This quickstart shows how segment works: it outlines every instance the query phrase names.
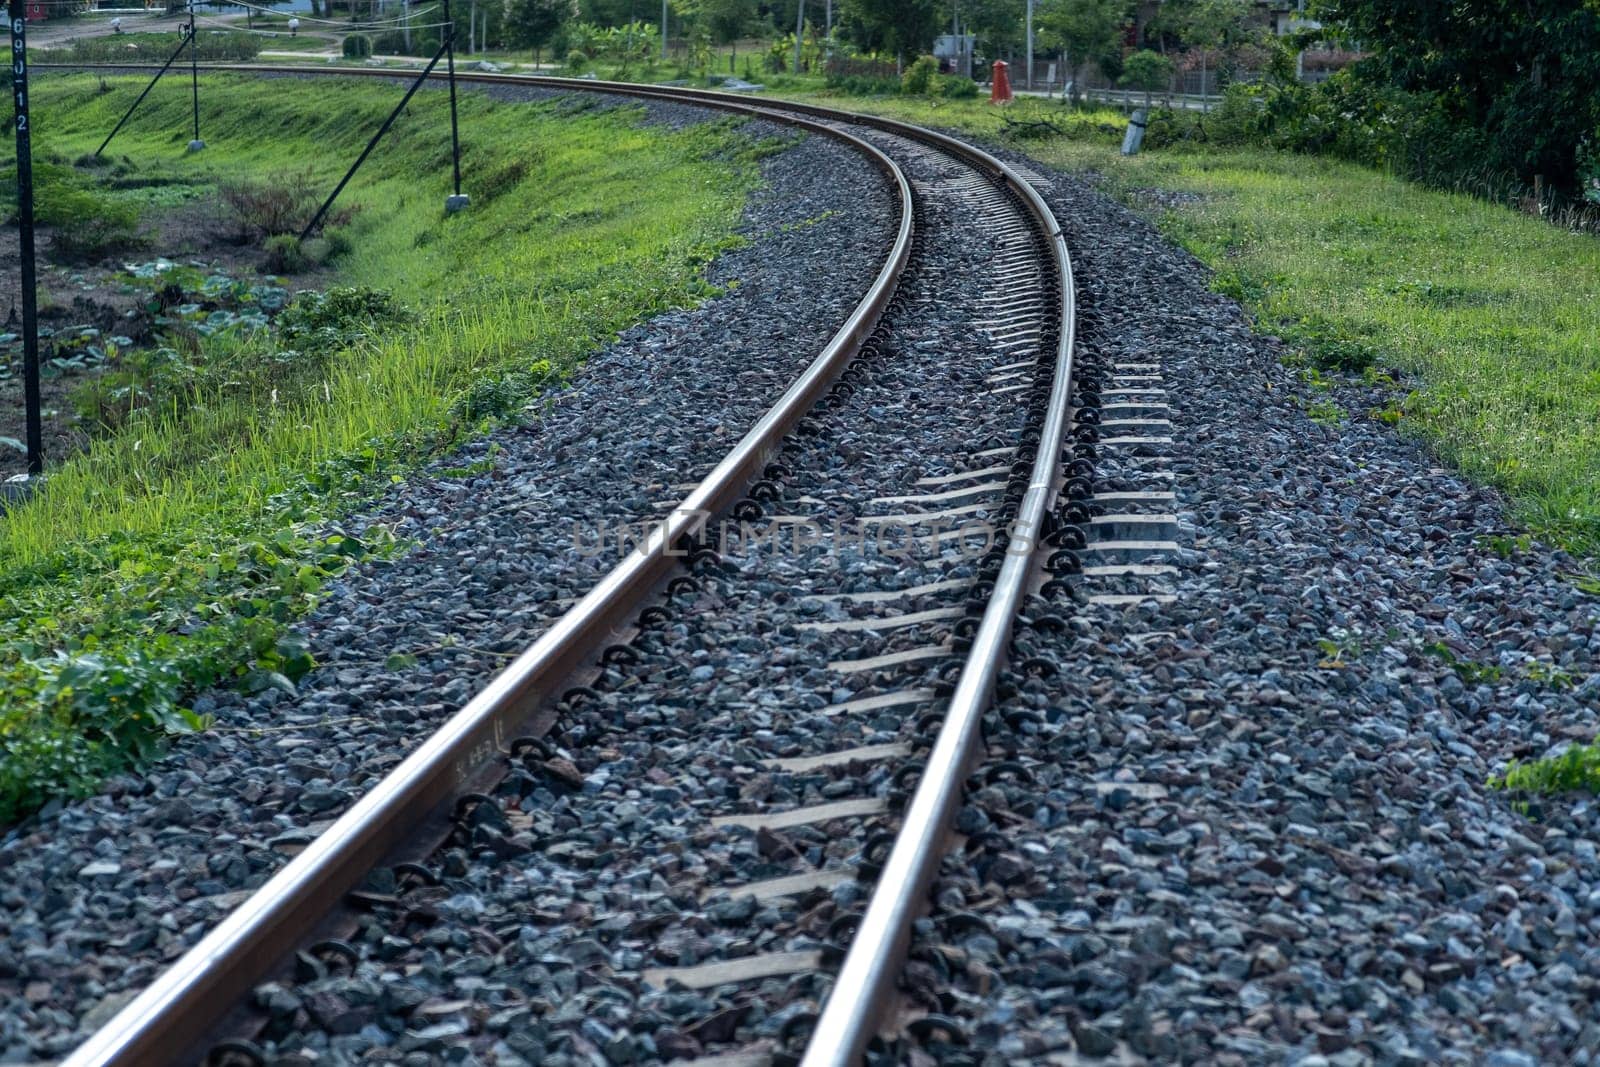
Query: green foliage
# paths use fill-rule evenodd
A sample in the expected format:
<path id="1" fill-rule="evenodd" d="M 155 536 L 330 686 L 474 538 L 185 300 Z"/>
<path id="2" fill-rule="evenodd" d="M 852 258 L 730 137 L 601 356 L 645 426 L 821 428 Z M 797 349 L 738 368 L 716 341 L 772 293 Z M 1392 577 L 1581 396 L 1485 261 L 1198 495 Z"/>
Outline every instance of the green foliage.
<path id="1" fill-rule="evenodd" d="M 265 255 L 265 269 L 274 274 L 293 274 L 302 272 L 310 266 L 310 260 L 301 246 L 301 242 L 296 235 L 284 233 L 270 237 L 262 244 Z"/>
<path id="2" fill-rule="evenodd" d="M 925 55 L 920 57 L 907 68 L 902 76 L 901 91 L 913 95 L 924 95 L 929 93 L 938 74 L 938 61 L 932 55 Z"/>
<path id="3" fill-rule="evenodd" d="M 937 90 L 933 95 L 941 95 L 951 100 L 974 99 L 980 96 L 980 92 L 977 82 L 971 78 L 959 75 L 941 75 L 937 80 Z"/>
<path id="4" fill-rule="evenodd" d="M 899 92 L 901 84 L 899 80 L 892 77 L 883 77 L 868 75 L 843 74 L 827 76 L 826 86 L 829 90 L 846 96 L 877 96 L 893 94 Z"/>
<path id="5" fill-rule="evenodd" d="M 581 73 L 588 69 L 591 63 L 590 57 L 583 50 L 575 48 L 567 53 L 566 60 L 566 68 L 573 73 Z"/>
<path id="6" fill-rule="evenodd" d="M 371 38 L 362 34 L 350 34 L 343 39 L 342 53 L 345 58 L 352 58 L 361 59 L 371 56 L 373 52 L 373 44 Z"/>
<path id="7" fill-rule="evenodd" d="M 1555 795 L 1575 791 L 1600 792 L 1600 743 L 1589 745 L 1572 745 L 1559 755 L 1525 763 L 1518 760 L 1510 761 L 1504 774 L 1490 777 L 1486 785 L 1492 789 L 1542 795 Z"/>
<path id="8" fill-rule="evenodd" d="M 575 16 L 573 0 L 505 0 L 503 7 L 503 23 L 507 44 L 537 51 L 548 45 L 563 25 Z"/>
<path id="9" fill-rule="evenodd" d="M 0 823 L 9 822 L 55 793 L 85 794 L 101 777 L 146 761 L 172 736 L 205 728 L 209 721 L 178 704 L 184 689 L 231 680 L 252 691 L 270 687 L 289 689 L 314 665 L 302 642 L 283 632 L 282 625 L 315 603 L 317 589 L 351 562 L 394 547 L 388 540 L 365 542 L 338 531 L 312 537 L 299 528 L 285 528 L 262 540 L 243 540 L 210 552 L 180 547 L 170 558 L 148 551 L 123 555 L 112 585 L 100 580 L 79 592 L 125 606 L 117 614 L 102 614 L 100 602 L 71 603 L 0 642 L 0 689 L 7 697 L 0 715 Z M 5 595 L 10 610 L 51 600 L 46 590 L 25 587 Z M 111 551 L 112 545 L 84 546 L 81 551 L 96 554 Z"/>
<path id="10" fill-rule="evenodd" d="M 390 328 L 414 322 L 415 314 L 388 291 L 361 286 L 333 288 L 323 292 L 301 291 L 281 314 L 276 323 L 281 344 L 294 349 L 326 356 L 374 337 Z"/>
<path id="11" fill-rule="evenodd" d="M 180 676 L 175 666 L 134 649 L 110 655 L 95 652 L 63 653 L 36 659 L 19 656 L 0 671 L 0 682 L 12 699 L 21 701 L 7 713 L 7 729 L 0 730 L 0 826 L 15 820 L 38 798 L 62 791 L 85 794 L 104 776 L 152 754 L 161 738 L 205 728 L 206 720 L 177 705 Z"/>
<path id="12" fill-rule="evenodd" d="M 932 40 L 944 9 L 933 0 L 841 0 L 836 10 L 836 28 L 864 53 L 884 53 L 903 56 L 912 53 L 920 53 Z"/>
<path id="13" fill-rule="evenodd" d="M 115 35 L 74 39 L 63 52 L 51 54 L 67 61 L 89 63 L 163 63 L 173 54 L 182 38 L 176 33 L 131 33 Z M 261 38 L 253 34 L 238 32 L 205 31 L 197 34 L 194 44 L 200 61 L 233 62 L 247 62 L 257 58 L 261 47 Z M 139 90 L 130 86 L 129 103 Z"/>
<path id="14" fill-rule="evenodd" d="M 71 259 L 92 260 L 137 241 L 138 210 L 125 199 L 116 197 L 95 186 L 74 168 L 35 160 L 33 167 L 35 193 L 34 214 L 36 223 L 53 228 L 51 236 L 56 250 Z M 0 186 L 15 189 L 16 169 L 13 165 L 0 170 Z M 15 223 L 14 196 L 8 204 L 6 223 Z"/>
<path id="15" fill-rule="evenodd" d="M 1600 128 L 1600 8 L 1590 0 L 1462 0 L 1446 5 L 1419 5 L 1401 0 L 1321 0 L 1314 12 L 1373 53 L 1355 69 L 1353 77 L 1374 91 L 1397 90 L 1434 113 L 1447 137 L 1442 143 L 1416 146 L 1419 151 L 1448 152 L 1447 167 L 1473 176 L 1484 170 L 1512 175 L 1525 184 L 1538 174 L 1573 196 L 1579 193 L 1586 144 Z"/>
<path id="16" fill-rule="evenodd" d="M 1159 53 L 1146 49 L 1133 53 L 1124 60 L 1123 71 L 1117 83 L 1123 87 L 1137 89 L 1149 93 L 1168 89 L 1176 70 L 1171 59 Z"/>
<path id="17" fill-rule="evenodd" d="M 1080 79 L 1079 73 L 1093 60 L 1103 67 L 1121 65 L 1120 42 L 1131 13 L 1131 4 L 1124 0 L 1045 0 L 1036 10 L 1036 33 L 1038 41 L 1046 49 L 1058 49 L 1064 52 L 1074 73 L 1074 94 Z"/>
<path id="18" fill-rule="evenodd" d="M 286 234 L 299 235 L 312 220 L 326 195 L 317 171 L 309 167 L 274 172 L 261 179 L 243 176 L 232 177 L 219 183 L 218 192 L 223 205 L 245 240 L 263 239 Z M 345 226 L 360 209 L 347 200 L 335 204 L 323 221 L 323 227 Z"/>
<path id="19" fill-rule="evenodd" d="M 569 49 L 568 66 L 573 68 L 575 60 L 571 52 L 580 52 L 584 57 L 584 66 L 589 60 L 600 59 L 626 64 L 631 62 L 652 59 L 658 54 L 660 42 L 659 27 L 651 23 L 634 21 L 614 26 L 604 27 L 587 22 L 575 22 L 565 27 L 566 44 Z"/>
<path id="20" fill-rule="evenodd" d="M 789 70 L 789 62 L 794 54 L 794 37 L 790 36 L 790 41 L 780 37 L 772 43 L 766 47 L 766 54 L 762 58 L 762 69 L 766 70 L 766 74 L 783 74 Z"/>
<path id="21" fill-rule="evenodd" d="M 536 395 L 552 381 L 554 374 L 550 361 L 540 359 L 533 362 L 529 367 L 481 379 L 473 383 L 452 401 L 450 411 L 452 418 L 463 423 L 472 424 L 484 419 L 502 419 L 519 412 L 525 402 Z"/>
<path id="22" fill-rule="evenodd" d="M 288 630 L 343 564 L 339 552 L 394 552 L 375 528 L 361 543 L 330 541 L 332 522 L 455 445 L 495 410 L 514 416 L 530 396 L 565 378 L 586 354 L 647 315 L 700 300 L 710 292 L 700 273 L 733 231 L 768 144 L 751 141 L 734 120 L 679 129 L 645 123 L 642 108 L 566 108 L 557 101 L 506 104 L 472 92 L 461 97 L 463 143 L 476 175 L 498 176 L 499 192 L 445 223 L 437 205 L 449 189 L 447 97 L 423 92 L 352 183 L 364 211 L 326 240 L 354 244 L 338 271 L 350 289 L 301 298 L 274 319 L 262 308 L 266 286 L 210 278 L 188 266 L 141 264 L 129 271 L 171 342 L 155 352 L 125 353 L 97 382 L 124 389 L 121 410 L 83 452 L 55 463 L 46 489 L 7 510 L 0 536 L 0 820 L 64 791 L 81 791 L 138 755 L 115 741 L 89 752 L 71 715 L 56 720 L 38 709 L 38 672 L 24 663 L 93 652 L 113 665 L 145 660 L 177 669 L 177 704 L 214 683 L 275 690 L 293 686 L 310 661 Z M 208 74 L 206 173 L 218 182 L 309 166 L 319 189 L 328 189 L 394 103 L 392 86 L 343 85 L 334 109 L 322 84 Z M 94 76 L 58 73 L 34 88 L 35 107 L 52 118 L 41 150 L 68 159 L 94 149 L 125 89 L 145 79 L 110 77 L 115 93 L 100 94 Z M 193 159 L 173 150 L 188 120 L 188 94 L 153 93 L 119 137 L 118 152 L 192 177 Z M 157 746 L 168 733 L 145 715 L 139 735 Z M 380 284 L 417 309 L 399 316 L 397 298 L 373 295 Z M 459 402 L 481 380 L 502 383 Z"/>
<path id="23" fill-rule="evenodd" d="M 1346 418 L 1347 414 L 1341 406 L 1331 401 L 1315 401 L 1305 405 L 1306 414 L 1312 421 L 1321 425 L 1336 426 Z"/>
<path id="24" fill-rule="evenodd" d="M 755 5 L 751 0 L 698 0 L 696 12 L 698 22 L 702 23 L 714 42 L 725 44 L 736 41 L 749 30 L 756 14 Z"/>
<path id="25" fill-rule="evenodd" d="M 1424 651 L 1442 661 L 1454 671 L 1462 681 L 1468 684 L 1491 684 L 1500 680 L 1503 673 L 1502 667 L 1492 664 L 1486 664 L 1458 656 L 1446 645 L 1441 642 L 1429 642 L 1422 647 Z"/>

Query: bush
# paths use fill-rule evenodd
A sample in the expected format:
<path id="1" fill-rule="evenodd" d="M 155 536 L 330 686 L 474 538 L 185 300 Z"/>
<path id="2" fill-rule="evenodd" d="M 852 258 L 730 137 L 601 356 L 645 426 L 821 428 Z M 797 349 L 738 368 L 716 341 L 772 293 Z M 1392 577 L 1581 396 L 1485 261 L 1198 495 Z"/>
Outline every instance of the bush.
<path id="1" fill-rule="evenodd" d="M 451 418 L 457 422 L 474 423 L 487 418 L 503 419 L 520 411 L 524 403 L 546 385 L 551 377 L 551 367 L 547 360 L 534 360 L 529 369 L 513 371 L 502 376 L 482 378 L 453 399 L 449 409 Z"/>
<path id="2" fill-rule="evenodd" d="M 590 57 L 580 49 L 573 49 L 566 55 L 566 67 L 574 73 L 582 73 L 589 67 Z"/>
<path id="3" fill-rule="evenodd" d="M 766 72 L 774 74 L 788 73 L 792 54 L 792 42 L 786 42 L 781 39 L 773 42 L 769 47 L 763 58 L 763 64 Z"/>
<path id="4" fill-rule="evenodd" d="M 952 99 L 969 99 L 978 97 L 980 93 L 978 85 L 972 78 L 956 75 L 946 75 L 939 78 L 942 95 Z"/>
<path id="5" fill-rule="evenodd" d="M 373 51 L 373 43 L 369 37 L 359 34 L 353 34 L 346 37 L 343 42 L 343 56 L 347 58 L 365 58 L 371 56 Z"/>
<path id="6" fill-rule="evenodd" d="M 939 72 L 938 62 L 932 55 L 925 55 L 918 58 L 904 73 L 901 80 L 901 91 L 909 95 L 928 95 L 936 84 L 935 79 Z"/>
<path id="7" fill-rule="evenodd" d="M 264 267 L 267 272 L 277 274 L 292 274 L 301 272 L 309 266 L 309 262 L 297 236 L 290 234 L 279 234 L 267 239 L 263 247 L 266 257 Z"/>
<path id="8" fill-rule="evenodd" d="M 896 77 L 861 74 L 830 74 L 827 79 L 827 88 L 842 95 L 857 96 L 890 95 L 900 91 L 900 81 Z"/>
<path id="9" fill-rule="evenodd" d="M 430 56 L 438 49 L 441 42 L 438 28 L 416 28 L 411 31 L 409 47 L 407 44 L 406 35 L 402 30 L 389 30 L 370 35 L 371 54 L 394 55 Z"/>
<path id="10" fill-rule="evenodd" d="M 137 238 L 138 211 L 134 206 L 96 190 L 73 169 L 50 163 L 37 162 L 34 166 L 35 202 L 35 222 L 51 228 L 55 250 L 67 258 L 90 260 L 135 242 Z M 14 166 L 0 172 L 0 187 L 15 188 L 16 171 Z M 6 217 L 6 222 L 16 222 L 16 216 L 13 209 Z"/>
<path id="11" fill-rule="evenodd" d="M 264 239 L 285 234 L 300 234 L 310 222 L 321 204 L 324 193 L 318 186 L 315 174 L 308 168 L 302 171 L 278 172 L 270 175 L 263 181 L 238 178 L 219 184 L 219 195 L 236 223 L 242 240 Z M 342 206 L 336 205 L 323 220 L 325 227 L 346 225 L 359 209 L 355 205 Z"/>
<path id="12" fill-rule="evenodd" d="M 127 34 L 75 40 L 62 56 L 68 61 L 89 63 L 146 62 L 165 62 L 177 47 L 180 38 L 173 34 L 150 33 L 146 34 Z M 197 35 L 194 46 L 197 57 L 203 61 L 248 61 L 256 59 L 260 50 L 260 39 L 254 35 L 240 32 L 202 32 Z"/>
<path id="13" fill-rule="evenodd" d="M 180 680 L 178 667 L 135 650 L 109 655 L 92 652 L 25 660 L 13 667 L 6 680 L 33 697 L 22 724 L 12 723 L 0 735 L 0 826 L 12 821 L 42 797 L 60 791 L 83 796 L 104 775 L 151 756 L 163 736 L 203 730 L 208 721 L 176 704 Z"/>
<path id="14" fill-rule="evenodd" d="M 277 322 L 281 342 L 288 346 L 309 351 L 332 352 L 365 339 L 379 328 L 410 322 L 413 314 L 389 292 L 365 287 L 337 287 L 324 292 L 302 291 L 282 313 Z"/>

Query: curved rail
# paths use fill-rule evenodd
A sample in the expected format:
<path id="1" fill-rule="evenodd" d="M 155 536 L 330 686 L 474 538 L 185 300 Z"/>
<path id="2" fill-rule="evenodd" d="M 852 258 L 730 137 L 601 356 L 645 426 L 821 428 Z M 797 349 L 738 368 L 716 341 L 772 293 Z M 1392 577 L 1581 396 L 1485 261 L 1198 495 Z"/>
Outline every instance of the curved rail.
<path id="1" fill-rule="evenodd" d="M 895 984 L 915 917 L 942 858 L 941 841 L 960 803 L 962 787 L 975 756 L 982 714 L 990 701 L 1055 494 L 1071 399 L 1075 296 L 1071 263 L 1059 223 L 1041 196 L 1015 171 L 993 155 L 938 132 L 889 119 L 782 101 L 764 107 L 715 91 L 520 75 L 456 74 L 461 80 L 666 99 L 735 111 L 807 128 L 851 143 L 894 177 L 901 191 L 901 224 L 897 242 L 867 298 L 807 371 L 642 547 L 615 569 L 546 634 L 322 836 L 64 1062 L 64 1067 L 156 1062 L 179 1054 L 244 991 L 248 977 L 266 972 L 292 925 L 306 926 L 305 910 L 323 915 L 396 842 L 405 811 L 428 811 L 503 749 L 506 722 L 524 720 L 557 680 L 574 670 L 671 567 L 672 546 L 695 532 L 706 516 L 730 505 L 773 446 L 851 358 L 878 318 L 910 253 L 910 187 L 896 166 L 875 148 L 824 122 L 867 126 L 927 143 L 994 175 L 1012 189 L 1043 232 L 1060 287 L 1060 325 L 1051 389 L 1035 458 L 1002 566 L 916 792 L 805 1053 L 801 1067 L 847 1067 L 860 1061 Z M 378 69 L 218 64 L 210 68 L 253 73 L 392 77 L 405 73 Z M 371 826 L 382 818 L 388 831 L 374 836 Z"/>
<path id="2" fill-rule="evenodd" d="M 866 296 L 820 354 L 756 424 L 651 535 L 517 659 L 329 828 L 62 1062 L 65 1067 L 107 1067 L 177 1063 L 277 961 L 421 820 L 505 751 L 507 741 L 550 694 L 616 632 L 675 565 L 676 545 L 697 533 L 708 516 L 729 507 L 756 476 L 768 456 L 861 349 L 890 300 L 911 253 L 912 205 L 909 181 L 887 156 L 862 140 L 806 119 L 773 113 L 738 102 L 722 102 L 723 107 L 799 126 L 843 141 L 865 155 L 887 174 L 897 193 L 901 220 L 895 241 Z"/>
<path id="3" fill-rule="evenodd" d="M 1075 290 L 1070 258 L 1055 215 L 1036 191 L 1001 161 L 968 146 L 962 146 L 985 157 L 1006 176 L 1048 234 L 1048 246 L 1061 283 L 1061 323 L 1050 396 L 1030 479 L 1011 531 L 1006 555 L 930 756 L 894 844 L 802 1060 L 801 1067 L 846 1067 L 859 1062 L 893 989 L 916 914 L 943 857 L 942 839 L 959 806 L 963 784 L 975 757 L 981 722 L 1008 649 L 1013 625 L 1056 492 L 1061 453 L 1068 427 L 1075 328 Z"/>

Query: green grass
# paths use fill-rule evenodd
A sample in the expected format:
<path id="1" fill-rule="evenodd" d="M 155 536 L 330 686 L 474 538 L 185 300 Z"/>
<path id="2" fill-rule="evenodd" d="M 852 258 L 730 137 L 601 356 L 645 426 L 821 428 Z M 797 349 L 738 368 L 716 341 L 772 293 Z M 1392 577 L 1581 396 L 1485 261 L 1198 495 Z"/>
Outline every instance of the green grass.
<path id="1" fill-rule="evenodd" d="M 1260 149 L 1209 149 L 1191 144 L 1155 149 L 1127 159 L 1118 153 L 1123 122 L 1113 111 L 1072 118 L 1057 104 L 1028 101 L 1006 111 L 1014 118 L 1049 117 L 1070 126 L 1068 135 L 1008 142 L 1051 166 L 1100 174 L 1107 189 L 1156 220 L 1164 232 L 1215 270 L 1214 288 L 1239 299 L 1256 315 L 1261 331 L 1282 336 L 1315 365 L 1328 368 L 1392 367 L 1415 375 L 1417 388 L 1385 419 L 1424 439 L 1440 456 L 1471 476 L 1507 490 L 1522 521 L 1538 534 L 1585 556 L 1600 551 L 1600 241 L 1464 195 L 1433 191 L 1356 165 Z M 830 103 L 996 138 L 1005 126 L 1001 110 L 982 103 L 895 98 L 829 98 Z M 1195 193 L 1193 201 L 1165 207 L 1145 190 Z"/>
<path id="2" fill-rule="evenodd" d="M 219 680 L 285 686 L 310 665 L 283 625 L 314 603 L 320 584 L 350 561 L 393 547 L 346 538 L 330 525 L 391 479 L 484 425 L 477 412 L 512 410 L 627 325 L 706 294 L 701 268 L 729 240 L 762 151 L 727 122 L 678 132 L 643 124 L 637 109 L 603 111 L 590 103 L 497 104 L 469 92 L 461 100 L 465 189 L 475 197 L 467 213 L 445 217 L 450 141 L 443 93 L 422 92 L 345 196 L 362 208 L 345 231 L 355 248 L 341 264 L 342 281 L 391 289 L 417 312 L 413 325 L 343 352 L 316 381 L 265 396 L 220 391 L 178 411 L 152 410 L 53 470 L 44 492 L 0 520 L 0 524 L 0 824 L 57 790 L 85 791 L 104 773 L 146 754 L 164 733 L 196 727 L 177 711 L 183 694 Z M 340 84 L 333 107 L 325 85 L 208 76 L 202 93 L 205 154 L 186 156 L 188 94 L 159 88 L 112 148 L 152 173 L 261 176 L 309 166 L 324 189 L 330 187 L 398 96 L 394 86 Z M 138 80 L 113 80 L 114 92 L 99 94 L 93 76 L 43 77 L 33 92 L 37 144 L 43 155 L 69 159 L 93 148 L 137 89 Z"/>

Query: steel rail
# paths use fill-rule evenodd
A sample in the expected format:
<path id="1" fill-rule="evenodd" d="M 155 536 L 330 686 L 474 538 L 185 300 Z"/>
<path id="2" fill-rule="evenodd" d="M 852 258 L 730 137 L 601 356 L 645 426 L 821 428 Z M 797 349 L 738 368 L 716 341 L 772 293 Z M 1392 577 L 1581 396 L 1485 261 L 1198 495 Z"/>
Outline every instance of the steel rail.
<path id="1" fill-rule="evenodd" d="M 829 125 L 804 123 L 785 113 L 798 113 L 828 122 L 865 126 L 930 144 L 994 175 L 1015 193 L 1043 232 L 1060 288 L 1060 326 L 1051 387 L 1036 456 L 999 573 L 940 730 L 887 861 L 804 1054 L 801 1067 L 844 1067 L 858 1063 L 877 1029 L 895 985 L 916 916 L 944 853 L 942 842 L 962 797 L 962 787 L 975 759 L 982 714 L 989 705 L 1057 488 L 1061 452 L 1068 430 L 1075 323 L 1075 294 L 1071 261 L 1058 221 L 1041 196 L 1012 168 L 989 153 L 941 133 L 894 120 L 785 101 L 758 108 L 726 93 L 592 80 L 497 74 L 456 74 L 462 80 L 665 99 L 745 112 L 857 140 Z M 150 1028 L 159 1017 L 168 1035 L 178 1020 L 150 1014 L 157 1008 L 172 1012 L 172 996 L 157 997 L 158 987 L 174 987 L 167 979 L 205 949 L 224 929 L 220 926 L 66 1062 L 64 1067 L 145 1062 L 124 1057 L 125 1043 L 101 1038 L 115 1029 Z M 639 555 L 654 551 L 666 563 L 666 552 L 709 513 L 729 504 L 733 495 L 708 492 L 707 485 L 735 460 L 732 455 L 677 509 Z M 441 735 L 503 687 L 500 683 L 562 631 L 562 645 L 575 660 L 583 659 L 578 634 L 563 626 L 593 598 L 621 596 L 610 580 L 632 562 L 630 558 L 442 730 Z M 252 73 L 397 77 L 397 72 L 378 69 L 215 64 L 212 69 Z M 294 862 L 301 861 L 357 814 L 374 794 L 369 794 Z M 473 754 L 480 762 L 498 755 L 504 737 L 481 738 Z M 200 995 L 195 979 L 217 980 L 211 961 L 203 956 L 194 963 L 205 968 L 184 985 L 191 996 Z M 374 793 L 435 747 L 436 735 L 377 788 Z M 909 243 L 909 192 L 903 188 L 901 239 Z M 209 997 L 219 1014 L 232 997 Z M 289 872 L 293 863 L 259 891 L 262 895 Z M 229 925 L 253 903 L 248 901 L 222 924 Z M 257 961 L 256 974 L 269 964 Z"/>
<path id="2" fill-rule="evenodd" d="M 801 1061 L 801 1067 L 847 1067 L 859 1063 L 882 1018 L 904 958 L 913 924 L 944 855 L 943 842 L 961 801 L 964 783 L 975 762 L 983 717 L 1008 651 L 1014 621 L 1029 581 L 1049 510 L 1056 496 L 1061 454 L 1069 424 L 1075 329 L 1075 290 L 1070 258 L 1058 222 L 1043 198 L 1015 172 L 992 156 L 988 158 L 1015 190 L 1047 234 L 1047 245 L 1060 282 L 1061 318 L 1051 390 L 1029 481 L 1012 528 L 1005 558 L 930 754 L 895 841 Z"/>
<path id="3" fill-rule="evenodd" d="M 506 743 L 571 673 L 583 666 L 672 570 L 680 542 L 697 534 L 709 517 L 728 508 L 759 473 L 766 459 L 857 354 L 890 301 L 910 256 L 913 224 L 911 190 L 905 175 L 885 154 L 858 138 L 815 122 L 727 100 L 717 106 L 799 126 L 842 141 L 863 154 L 888 176 L 897 194 L 900 220 L 895 240 L 866 296 L 824 349 L 718 465 L 638 547 L 485 688 L 412 752 L 405 760 L 65 1060 L 62 1067 L 129 1067 L 180 1062 L 276 962 L 422 820 L 506 751 Z"/>

